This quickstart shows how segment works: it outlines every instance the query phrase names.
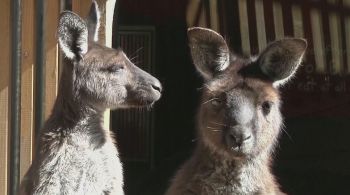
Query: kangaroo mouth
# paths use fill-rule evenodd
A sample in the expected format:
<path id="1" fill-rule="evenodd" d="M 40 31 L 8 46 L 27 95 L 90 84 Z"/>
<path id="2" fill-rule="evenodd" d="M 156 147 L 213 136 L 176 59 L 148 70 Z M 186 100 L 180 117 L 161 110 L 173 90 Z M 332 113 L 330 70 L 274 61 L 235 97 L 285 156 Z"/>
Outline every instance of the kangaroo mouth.
<path id="1" fill-rule="evenodd" d="M 137 89 L 133 92 L 129 93 L 129 101 L 127 102 L 128 106 L 133 107 L 143 107 L 152 106 L 155 102 L 159 100 L 161 96 L 161 91 L 152 87 L 145 87 Z"/>

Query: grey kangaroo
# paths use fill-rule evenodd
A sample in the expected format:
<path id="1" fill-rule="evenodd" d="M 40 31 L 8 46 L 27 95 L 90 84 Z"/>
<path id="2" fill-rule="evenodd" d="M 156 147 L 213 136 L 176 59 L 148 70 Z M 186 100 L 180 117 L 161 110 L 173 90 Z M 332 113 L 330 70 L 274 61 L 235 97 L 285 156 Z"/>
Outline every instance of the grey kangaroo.
<path id="1" fill-rule="evenodd" d="M 96 2 L 93 2 L 88 17 L 84 20 L 74 13 L 67 11 L 63 12 L 60 16 L 58 28 L 58 43 L 66 58 L 60 82 L 58 95 L 50 117 L 46 122 L 38 138 L 35 158 L 21 185 L 21 194 L 49 195 L 62 194 L 68 195 L 75 194 L 87 194 L 91 195 L 110 194 L 123 195 L 123 175 L 122 166 L 118 156 L 118 152 L 110 132 L 103 128 L 103 113 L 108 107 L 113 109 L 133 107 L 150 106 L 161 97 L 161 84 L 157 79 L 135 66 L 126 56 L 121 49 L 108 48 L 97 43 L 97 36 L 99 28 L 99 12 Z"/>
<path id="2" fill-rule="evenodd" d="M 289 80 L 295 73 L 302 59 L 308 43 L 302 39 L 289 38 L 276 41 L 270 44 L 266 48 L 259 56 L 247 58 L 241 57 L 234 53 L 230 52 L 227 44 L 222 36 L 212 30 L 195 27 L 188 30 L 189 45 L 194 64 L 205 81 L 202 91 L 202 96 L 199 107 L 197 124 L 198 132 L 198 141 L 193 155 L 178 171 L 166 195 L 232 195 L 283 194 L 280 189 L 270 169 L 272 162 L 272 156 L 282 124 L 280 109 L 281 102 L 278 88 Z"/>

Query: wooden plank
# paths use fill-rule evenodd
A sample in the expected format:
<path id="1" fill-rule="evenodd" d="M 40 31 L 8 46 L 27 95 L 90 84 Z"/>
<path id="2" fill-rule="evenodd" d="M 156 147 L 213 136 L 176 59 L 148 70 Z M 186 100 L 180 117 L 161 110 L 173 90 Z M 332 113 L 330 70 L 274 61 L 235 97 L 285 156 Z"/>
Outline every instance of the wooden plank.
<path id="1" fill-rule="evenodd" d="M 319 10 L 315 9 L 311 9 L 310 13 L 311 18 L 311 22 L 313 39 L 313 43 L 314 49 L 313 47 L 315 58 L 316 68 L 316 72 L 321 73 L 325 73 L 326 69 L 325 51 L 324 38 L 321 15 Z"/>
<path id="2" fill-rule="evenodd" d="M 210 9 L 211 23 L 211 27 L 209 27 L 217 32 L 219 32 L 220 29 L 219 28 L 218 9 L 217 1 L 210 1 Z M 233 25 L 231 24 L 230 24 L 228 25 Z"/>
<path id="3" fill-rule="evenodd" d="M 21 128 L 20 165 L 20 178 L 22 179 L 30 165 L 32 160 L 33 142 L 33 99 L 34 77 L 33 79 L 34 71 L 34 53 L 35 49 L 34 45 L 35 39 L 35 32 L 34 28 L 35 24 L 35 0 L 27 0 L 23 1 L 22 20 L 22 51 L 21 78 Z"/>
<path id="4" fill-rule="evenodd" d="M 275 34 L 274 16 L 273 7 L 273 0 L 266 0 L 263 2 L 264 8 L 264 18 L 266 22 L 266 34 L 267 42 L 270 42 L 275 40 L 276 39 Z"/>
<path id="5" fill-rule="evenodd" d="M 282 7 L 280 2 L 274 1 L 273 4 L 273 10 L 275 30 L 275 35 L 276 39 L 280 39 L 284 37 L 284 29 L 283 18 Z"/>
<path id="6" fill-rule="evenodd" d="M 0 70 L 1 74 L 0 81 L 0 160 L 0 194 L 7 194 L 8 189 L 8 185 L 7 183 L 8 177 L 7 173 L 8 169 L 8 113 L 9 100 L 8 98 L 9 92 L 9 85 L 10 63 L 10 9 L 10 4 L 11 0 L 0 0 L 0 16 L 1 20 L 0 25 L 0 41 L 1 45 L 0 50 Z"/>
<path id="7" fill-rule="evenodd" d="M 47 119 L 50 114 L 55 101 L 57 95 L 58 85 L 58 47 L 56 35 L 59 16 L 60 8 L 60 1 L 46 1 L 46 12 L 45 31 L 45 51 L 46 55 L 45 68 L 45 118 Z"/>
<path id="8" fill-rule="evenodd" d="M 346 16 L 345 19 L 345 32 L 346 36 L 345 34 L 346 40 L 345 39 L 346 48 L 345 55 L 346 55 L 348 60 L 347 61 L 347 73 L 350 73 L 350 16 Z M 344 5 L 350 7 L 350 0 L 343 0 Z"/>
<path id="9" fill-rule="evenodd" d="M 258 40 L 258 44 L 259 52 L 260 52 L 266 47 L 267 43 L 266 36 L 265 24 L 264 13 L 263 2 L 262 0 L 258 0 L 256 1 L 255 2 L 256 22 L 257 28 Z"/>
<path id="10" fill-rule="evenodd" d="M 294 37 L 304 37 L 303 20 L 301 7 L 298 5 L 293 5 L 292 8 L 292 16 L 294 33 Z"/>
<path id="11" fill-rule="evenodd" d="M 341 32 L 340 19 L 338 14 L 333 12 L 332 11 L 329 15 L 330 38 L 331 43 L 332 57 L 331 65 L 332 69 L 332 73 L 336 74 L 340 74 L 342 72 L 343 68 L 343 62 L 342 47 Z"/>
<path id="12" fill-rule="evenodd" d="M 258 29 L 257 28 L 257 24 L 255 8 L 255 0 L 246 0 L 247 12 L 248 12 L 247 17 L 248 15 L 249 34 L 250 44 L 250 53 L 254 55 L 256 55 L 259 53 L 258 44 L 258 37 L 257 33 Z"/>
<path id="13" fill-rule="evenodd" d="M 239 0 L 238 3 L 239 10 L 240 26 L 241 41 L 242 49 L 243 54 L 247 55 L 251 53 L 250 48 L 249 28 L 248 21 L 247 3 L 246 0 Z"/>
<path id="14" fill-rule="evenodd" d="M 186 15 L 186 19 L 188 27 L 191 27 L 196 25 L 195 22 L 195 20 L 198 9 L 200 9 L 200 1 L 196 0 L 192 0 L 188 2 Z"/>

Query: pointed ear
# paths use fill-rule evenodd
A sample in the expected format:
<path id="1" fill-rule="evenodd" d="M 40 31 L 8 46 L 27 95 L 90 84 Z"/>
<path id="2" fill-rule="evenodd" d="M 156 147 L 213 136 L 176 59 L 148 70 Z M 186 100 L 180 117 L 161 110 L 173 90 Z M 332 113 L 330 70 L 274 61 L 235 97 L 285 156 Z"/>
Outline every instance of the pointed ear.
<path id="1" fill-rule="evenodd" d="M 88 39 L 91 41 L 98 41 L 98 35 L 100 24 L 100 14 L 98 6 L 99 5 L 95 2 L 97 1 L 93 1 L 92 5 L 91 5 L 89 13 L 87 17 L 88 35 Z"/>
<path id="2" fill-rule="evenodd" d="M 271 79 L 274 83 L 274 85 L 281 85 L 285 83 L 294 75 L 300 64 L 302 60 L 307 47 L 307 43 L 305 39 L 300 39 L 292 38 L 282 39 L 283 40 L 276 41 L 267 46 L 267 47 L 258 58 L 258 63 L 263 73 Z"/>
<path id="3" fill-rule="evenodd" d="M 60 16 L 58 28 L 58 40 L 60 47 L 64 53 L 68 58 L 78 60 L 87 52 L 88 48 L 88 31 L 87 26 L 85 21 L 76 14 L 72 12 L 68 11 L 64 11 Z"/>
<path id="4" fill-rule="evenodd" d="M 202 75 L 206 79 L 210 79 L 215 76 L 215 74 L 224 70 L 229 66 L 230 58 L 230 52 L 226 42 L 222 36 L 216 32 L 212 30 L 198 27 L 188 28 L 188 34 L 189 44 L 193 62 L 197 69 Z"/>

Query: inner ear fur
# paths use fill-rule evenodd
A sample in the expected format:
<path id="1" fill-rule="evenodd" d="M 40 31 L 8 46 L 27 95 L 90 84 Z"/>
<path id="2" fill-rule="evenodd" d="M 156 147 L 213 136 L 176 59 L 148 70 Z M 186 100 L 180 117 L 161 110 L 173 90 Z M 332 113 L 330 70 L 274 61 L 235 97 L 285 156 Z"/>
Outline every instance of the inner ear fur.
<path id="1" fill-rule="evenodd" d="M 209 79 L 213 77 L 216 73 L 225 70 L 229 66 L 230 58 L 230 52 L 226 42 L 222 36 L 216 32 L 212 30 L 204 28 L 198 27 L 193 27 L 188 29 L 188 33 L 189 45 L 194 65 L 196 66 L 196 68 L 202 75 L 205 79 Z"/>
<path id="2" fill-rule="evenodd" d="M 58 28 L 58 40 L 60 47 L 64 53 L 67 58 L 72 59 L 79 59 L 82 55 L 86 53 L 88 49 L 88 31 L 87 26 L 85 21 L 76 14 L 72 12 L 68 11 L 63 11 L 60 16 Z"/>
<path id="3" fill-rule="evenodd" d="M 274 82 L 283 83 L 293 76 L 298 68 L 302 60 L 307 47 L 307 43 L 305 39 L 291 38 L 285 38 L 287 39 L 282 39 L 274 42 L 268 45 L 266 49 L 262 52 L 257 61 L 263 74 L 264 74 Z"/>

